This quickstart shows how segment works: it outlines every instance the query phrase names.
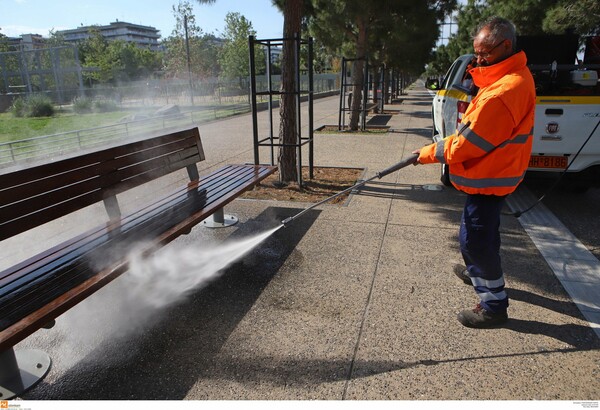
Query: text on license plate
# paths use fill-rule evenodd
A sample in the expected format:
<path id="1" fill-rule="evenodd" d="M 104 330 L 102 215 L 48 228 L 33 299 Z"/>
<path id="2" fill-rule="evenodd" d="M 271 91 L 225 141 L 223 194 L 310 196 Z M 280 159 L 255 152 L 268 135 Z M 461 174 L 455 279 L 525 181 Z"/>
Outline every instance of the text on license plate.
<path id="1" fill-rule="evenodd" d="M 564 156 L 538 156 L 534 155 L 530 157 L 529 166 L 531 168 L 548 168 L 565 169 L 567 166 L 568 158 Z"/>

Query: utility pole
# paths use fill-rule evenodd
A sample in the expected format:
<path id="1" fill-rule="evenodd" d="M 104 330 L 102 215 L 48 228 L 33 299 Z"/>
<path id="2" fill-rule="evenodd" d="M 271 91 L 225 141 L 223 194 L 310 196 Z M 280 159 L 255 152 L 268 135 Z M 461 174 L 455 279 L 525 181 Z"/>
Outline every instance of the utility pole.
<path id="1" fill-rule="evenodd" d="M 193 96 L 192 78 L 191 69 L 190 53 L 189 46 L 188 28 L 187 23 L 187 15 L 184 15 L 184 19 L 185 41 L 186 46 L 187 66 L 188 74 L 190 93 L 190 101 L 192 106 L 194 105 Z"/>

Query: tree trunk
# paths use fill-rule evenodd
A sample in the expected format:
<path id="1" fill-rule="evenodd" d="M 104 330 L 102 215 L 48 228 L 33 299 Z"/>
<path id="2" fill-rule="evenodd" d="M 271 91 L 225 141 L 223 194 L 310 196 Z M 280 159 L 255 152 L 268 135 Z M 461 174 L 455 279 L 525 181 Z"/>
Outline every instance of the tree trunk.
<path id="1" fill-rule="evenodd" d="M 383 70 L 379 67 L 373 70 L 372 92 L 373 98 L 373 102 L 375 106 L 372 112 L 376 114 L 379 113 L 379 99 L 382 97 L 378 91 L 380 87 L 383 92 L 383 88 L 380 80 L 382 71 Z"/>
<path id="2" fill-rule="evenodd" d="M 352 82 L 353 85 L 352 90 L 352 100 L 350 122 L 349 126 L 352 131 L 358 130 L 358 126 L 361 113 L 361 108 L 363 97 L 364 80 L 366 67 L 367 25 L 365 21 L 359 18 L 357 22 L 358 32 L 356 47 L 357 54 L 356 56 L 357 60 L 353 63 Z"/>
<path id="3" fill-rule="evenodd" d="M 289 40 L 294 38 L 295 33 L 300 37 L 303 0 L 286 0 L 284 8 L 284 27 L 283 34 L 284 38 L 288 40 L 284 41 L 282 53 L 282 63 L 281 88 L 283 92 L 280 103 L 280 119 L 279 138 L 280 144 L 295 144 L 299 143 L 299 132 L 296 115 L 297 111 L 296 98 L 296 67 L 299 62 L 296 62 L 295 53 L 295 42 Z M 280 181 L 285 182 L 295 181 L 298 177 L 297 168 L 296 147 L 292 146 L 286 146 L 279 149 L 278 161 L 280 176 Z"/>

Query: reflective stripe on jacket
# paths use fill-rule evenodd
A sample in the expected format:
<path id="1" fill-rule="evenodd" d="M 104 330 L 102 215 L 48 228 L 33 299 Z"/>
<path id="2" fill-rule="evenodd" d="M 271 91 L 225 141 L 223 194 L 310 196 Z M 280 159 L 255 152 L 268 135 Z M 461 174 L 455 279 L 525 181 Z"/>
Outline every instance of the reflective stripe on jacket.
<path id="1" fill-rule="evenodd" d="M 477 95 L 471 102 L 456 133 L 421 149 L 419 159 L 420 163 L 432 163 L 439 162 L 450 165 L 450 180 L 456 188 L 469 194 L 485 194 L 502 196 L 512 193 L 523 179 L 531 153 L 535 105 L 535 87 L 533 78 L 527 66 L 525 53 L 521 51 L 498 63 L 487 67 L 477 67 L 469 71 L 476 85 L 480 88 Z"/>

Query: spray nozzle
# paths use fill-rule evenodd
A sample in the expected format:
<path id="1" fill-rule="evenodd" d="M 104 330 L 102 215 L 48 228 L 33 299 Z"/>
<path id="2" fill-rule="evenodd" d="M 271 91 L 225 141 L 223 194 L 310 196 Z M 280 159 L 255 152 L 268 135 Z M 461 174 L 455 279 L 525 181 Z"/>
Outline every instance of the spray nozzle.
<path id="1" fill-rule="evenodd" d="M 284 227 L 294 219 L 293 217 L 289 217 L 285 219 L 280 223 L 284 226 Z"/>

